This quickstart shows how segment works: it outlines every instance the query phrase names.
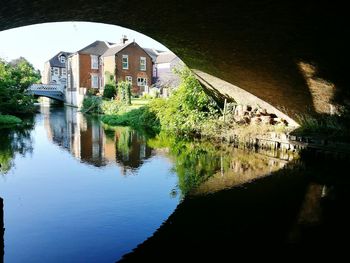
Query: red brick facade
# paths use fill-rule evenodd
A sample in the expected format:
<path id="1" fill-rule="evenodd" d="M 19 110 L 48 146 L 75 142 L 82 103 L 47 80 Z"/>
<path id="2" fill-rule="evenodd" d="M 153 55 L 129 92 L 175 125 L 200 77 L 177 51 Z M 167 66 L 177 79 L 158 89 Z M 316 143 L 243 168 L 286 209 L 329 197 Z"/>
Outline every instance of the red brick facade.
<path id="1" fill-rule="evenodd" d="M 115 59 L 115 63 L 116 67 L 115 74 L 117 82 L 120 81 L 125 81 L 127 76 L 132 76 L 132 94 L 138 94 L 144 90 L 140 90 L 140 86 L 137 85 L 137 78 L 146 78 L 148 87 L 152 84 L 152 70 L 153 66 L 151 57 L 135 42 L 129 45 L 125 48 L 116 54 Z M 122 69 L 122 61 L 123 55 L 128 55 L 129 66 L 128 69 Z M 146 60 L 146 70 L 140 70 L 140 58 L 145 56 Z"/>
<path id="2" fill-rule="evenodd" d="M 99 69 L 92 69 L 91 66 L 91 55 L 89 54 L 79 54 L 79 67 L 80 73 L 79 71 L 80 77 L 80 87 L 82 87 L 90 89 L 92 88 L 92 82 L 91 77 L 92 79 L 92 74 L 96 74 L 99 76 L 99 81 L 100 79 L 101 75 L 100 70 L 101 68 L 99 64 Z M 98 80 L 98 85 L 100 84 L 100 80 L 99 82 Z M 101 88 L 100 87 L 100 86 L 97 87 Z"/>

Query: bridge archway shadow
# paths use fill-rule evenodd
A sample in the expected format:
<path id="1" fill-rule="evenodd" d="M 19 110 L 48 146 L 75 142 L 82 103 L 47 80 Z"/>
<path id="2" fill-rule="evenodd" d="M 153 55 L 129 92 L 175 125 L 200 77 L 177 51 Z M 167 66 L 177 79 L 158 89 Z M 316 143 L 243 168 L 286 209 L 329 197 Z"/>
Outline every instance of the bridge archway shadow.
<path id="1" fill-rule="evenodd" d="M 38 23 L 68 21 L 90 21 L 123 26 L 143 33 L 166 45 L 182 59 L 189 67 L 212 75 L 244 89 L 291 116 L 297 114 L 315 111 L 310 90 L 298 67 L 298 61 L 304 61 L 317 65 L 324 79 L 335 84 L 336 94 L 349 94 L 349 83 L 345 69 L 348 58 L 348 41 L 342 37 L 347 34 L 344 26 L 348 21 L 343 4 L 313 1 L 264 1 L 260 2 L 239 0 L 222 2 L 216 4 L 193 0 L 181 5 L 176 0 L 169 0 L 163 3 L 152 0 L 144 1 L 141 8 L 135 8 L 133 1 L 116 1 L 108 0 L 96 6 L 98 2 L 90 0 L 71 3 L 64 1 L 59 6 L 46 0 L 39 0 L 32 3 L 19 4 L 19 0 L 10 0 L 0 8 L 0 30 Z"/>

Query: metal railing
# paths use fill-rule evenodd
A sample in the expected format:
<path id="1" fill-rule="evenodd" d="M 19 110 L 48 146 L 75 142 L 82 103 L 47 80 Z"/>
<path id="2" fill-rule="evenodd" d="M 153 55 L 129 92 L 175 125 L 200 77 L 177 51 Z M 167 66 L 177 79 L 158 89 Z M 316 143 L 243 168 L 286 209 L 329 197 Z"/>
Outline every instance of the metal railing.
<path id="1" fill-rule="evenodd" d="M 27 89 L 30 91 L 53 91 L 64 92 L 64 86 L 59 84 L 33 84 Z"/>

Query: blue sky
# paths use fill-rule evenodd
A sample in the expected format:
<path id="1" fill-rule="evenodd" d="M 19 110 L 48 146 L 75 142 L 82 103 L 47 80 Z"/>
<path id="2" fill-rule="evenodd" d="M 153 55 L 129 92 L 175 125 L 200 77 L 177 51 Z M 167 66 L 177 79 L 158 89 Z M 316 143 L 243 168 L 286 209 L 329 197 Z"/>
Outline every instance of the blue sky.
<path id="1" fill-rule="evenodd" d="M 0 32 L 0 57 L 6 60 L 11 60 L 22 56 L 29 60 L 37 69 L 43 70 L 44 62 L 48 60 L 60 51 L 74 52 L 88 45 L 96 40 L 108 41 L 113 43 L 119 42 L 122 35 L 126 35 L 130 40 L 134 40 L 143 47 L 148 47 L 163 50 L 169 50 L 158 42 L 138 32 L 117 26 L 97 23 L 79 22 L 62 22 L 60 23 L 50 23 L 40 24 L 13 29 Z"/>

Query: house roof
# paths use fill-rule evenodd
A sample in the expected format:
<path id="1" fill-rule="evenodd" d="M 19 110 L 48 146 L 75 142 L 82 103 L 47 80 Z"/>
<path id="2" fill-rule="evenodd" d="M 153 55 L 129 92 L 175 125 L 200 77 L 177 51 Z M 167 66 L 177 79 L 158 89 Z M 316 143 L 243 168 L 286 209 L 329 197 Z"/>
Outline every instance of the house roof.
<path id="1" fill-rule="evenodd" d="M 152 48 L 143 48 L 146 52 L 147 53 L 150 55 L 154 63 L 155 61 L 156 63 L 157 58 L 160 53 L 165 52 L 165 51 L 156 50 Z"/>
<path id="2" fill-rule="evenodd" d="M 79 54 L 90 54 L 102 56 L 109 48 L 112 43 L 107 42 L 103 41 L 98 41 L 98 40 L 78 51 Z"/>
<path id="3" fill-rule="evenodd" d="M 133 42 L 129 42 L 131 43 L 122 44 L 117 44 L 110 46 L 110 48 L 106 50 L 104 54 L 103 53 L 102 57 L 112 56 L 116 54 L 122 50 L 123 49 L 130 45 L 132 43 L 135 43 Z"/>
<path id="4" fill-rule="evenodd" d="M 61 51 L 49 60 L 50 66 L 50 67 L 54 67 L 65 68 L 65 63 L 62 63 L 59 59 L 60 56 L 62 55 L 66 57 L 66 58 L 73 53 Z"/>
<path id="5" fill-rule="evenodd" d="M 165 63 L 169 63 L 174 60 L 174 59 L 178 57 L 173 53 L 169 51 L 170 52 L 163 52 L 159 54 L 156 60 L 157 65 L 158 64 Z"/>
<path id="6" fill-rule="evenodd" d="M 152 55 L 143 48 L 139 46 L 135 41 L 124 44 L 117 44 L 110 46 L 110 48 L 101 56 L 104 57 L 113 56 L 115 55 L 127 47 L 132 44 L 136 45 L 145 51 L 146 54 L 151 58 L 154 63 L 155 61 L 155 59 L 153 59 Z"/>

